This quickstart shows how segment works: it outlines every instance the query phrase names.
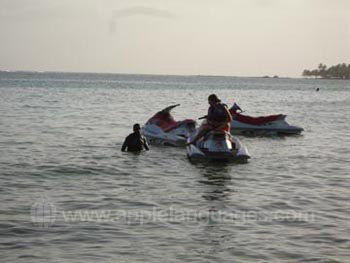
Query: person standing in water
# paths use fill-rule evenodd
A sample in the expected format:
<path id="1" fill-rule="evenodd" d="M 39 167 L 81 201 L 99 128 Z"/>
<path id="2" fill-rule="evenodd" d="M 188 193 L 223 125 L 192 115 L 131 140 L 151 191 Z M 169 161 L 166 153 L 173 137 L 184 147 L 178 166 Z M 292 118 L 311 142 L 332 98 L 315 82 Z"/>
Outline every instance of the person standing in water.
<path id="1" fill-rule="evenodd" d="M 124 152 L 127 148 L 127 151 L 132 152 L 136 152 L 141 151 L 144 149 L 148 151 L 149 149 L 148 144 L 146 139 L 140 132 L 140 126 L 137 122 L 135 125 L 134 123 L 133 130 L 134 132 L 128 135 L 123 143 L 121 151 L 123 151 Z"/>

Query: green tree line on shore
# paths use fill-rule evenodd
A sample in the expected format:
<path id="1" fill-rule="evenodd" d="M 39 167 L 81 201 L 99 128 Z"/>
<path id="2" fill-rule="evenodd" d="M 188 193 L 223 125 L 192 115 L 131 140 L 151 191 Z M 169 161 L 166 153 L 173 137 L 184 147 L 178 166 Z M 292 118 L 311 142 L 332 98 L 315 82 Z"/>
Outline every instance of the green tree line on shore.
<path id="1" fill-rule="evenodd" d="M 311 70 L 305 69 L 302 74 L 302 76 L 307 77 L 318 77 L 326 79 L 350 79 L 350 64 L 343 63 L 341 64 L 334 65 L 328 68 L 325 64 L 320 63 L 318 66 L 318 69 Z"/>

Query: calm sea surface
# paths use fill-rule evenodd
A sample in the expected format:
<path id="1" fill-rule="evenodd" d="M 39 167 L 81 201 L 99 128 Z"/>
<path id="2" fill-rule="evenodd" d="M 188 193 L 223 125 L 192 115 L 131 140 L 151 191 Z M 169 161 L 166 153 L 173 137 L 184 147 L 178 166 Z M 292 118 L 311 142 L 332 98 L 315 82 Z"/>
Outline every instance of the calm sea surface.
<path id="1" fill-rule="evenodd" d="M 350 138 L 349 134 L 350 112 L 350 81 L 245 78 L 118 75 L 94 74 L 30 73 L 0 73 L 0 243 L 1 261 L 6 262 L 350 262 L 350 185 L 349 176 Z M 246 164 L 189 163 L 184 148 L 152 147 L 150 151 L 139 154 L 122 153 L 119 148 L 135 122 L 144 123 L 152 114 L 170 104 L 181 103 L 173 112 L 175 119 L 196 118 L 205 114 L 207 109 L 207 95 L 215 93 L 230 106 L 235 100 L 249 115 L 288 114 L 288 123 L 302 126 L 305 130 L 302 136 L 242 138 L 253 158 Z"/>

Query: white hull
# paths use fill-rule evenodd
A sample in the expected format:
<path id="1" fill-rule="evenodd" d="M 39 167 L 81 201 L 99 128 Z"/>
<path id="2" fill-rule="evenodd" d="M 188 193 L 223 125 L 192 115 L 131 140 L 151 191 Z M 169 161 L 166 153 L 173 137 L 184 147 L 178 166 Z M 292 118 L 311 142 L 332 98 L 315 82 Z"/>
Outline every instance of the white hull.
<path id="1" fill-rule="evenodd" d="M 301 127 L 289 125 L 283 118 L 282 120 L 278 120 L 270 122 L 265 123 L 260 125 L 254 125 L 241 122 L 234 120 L 231 123 L 231 133 L 233 134 L 252 135 L 295 135 L 300 134 L 303 130 Z"/>
<path id="2" fill-rule="evenodd" d="M 201 160 L 224 161 L 241 161 L 246 162 L 250 157 L 249 153 L 247 149 L 241 142 L 239 139 L 228 134 L 226 134 L 224 139 L 215 139 L 215 134 L 209 135 L 206 139 L 198 141 L 195 145 L 191 144 L 186 147 L 187 155 L 190 160 Z"/>
<path id="3" fill-rule="evenodd" d="M 156 125 L 152 124 L 147 124 L 143 127 L 142 132 L 143 134 L 147 139 L 149 143 L 154 145 L 173 146 L 177 147 L 180 146 L 185 146 L 187 139 L 193 131 L 193 129 L 191 129 L 184 125 L 172 130 L 169 132 L 164 132 L 161 128 Z"/>

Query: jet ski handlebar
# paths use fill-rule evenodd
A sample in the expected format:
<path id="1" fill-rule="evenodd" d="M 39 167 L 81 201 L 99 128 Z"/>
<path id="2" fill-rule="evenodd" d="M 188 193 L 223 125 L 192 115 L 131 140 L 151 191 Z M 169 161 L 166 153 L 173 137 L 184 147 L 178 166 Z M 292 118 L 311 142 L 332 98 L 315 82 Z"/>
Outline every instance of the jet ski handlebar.
<path id="1" fill-rule="evenodd" d="M 199 117 L 198 120 L 206 119 L 208 116 L 206 114 L 205 116 Z"/>
<path id="2" fill-rule="evenodd" d="M 239 107 L 238 103 L 237 105 L 235 102 L 231 108 L 231 110 L 232 110 L 236 112 L 236 111 L 240 111 L 241 113 L 245 112 Z"/>

